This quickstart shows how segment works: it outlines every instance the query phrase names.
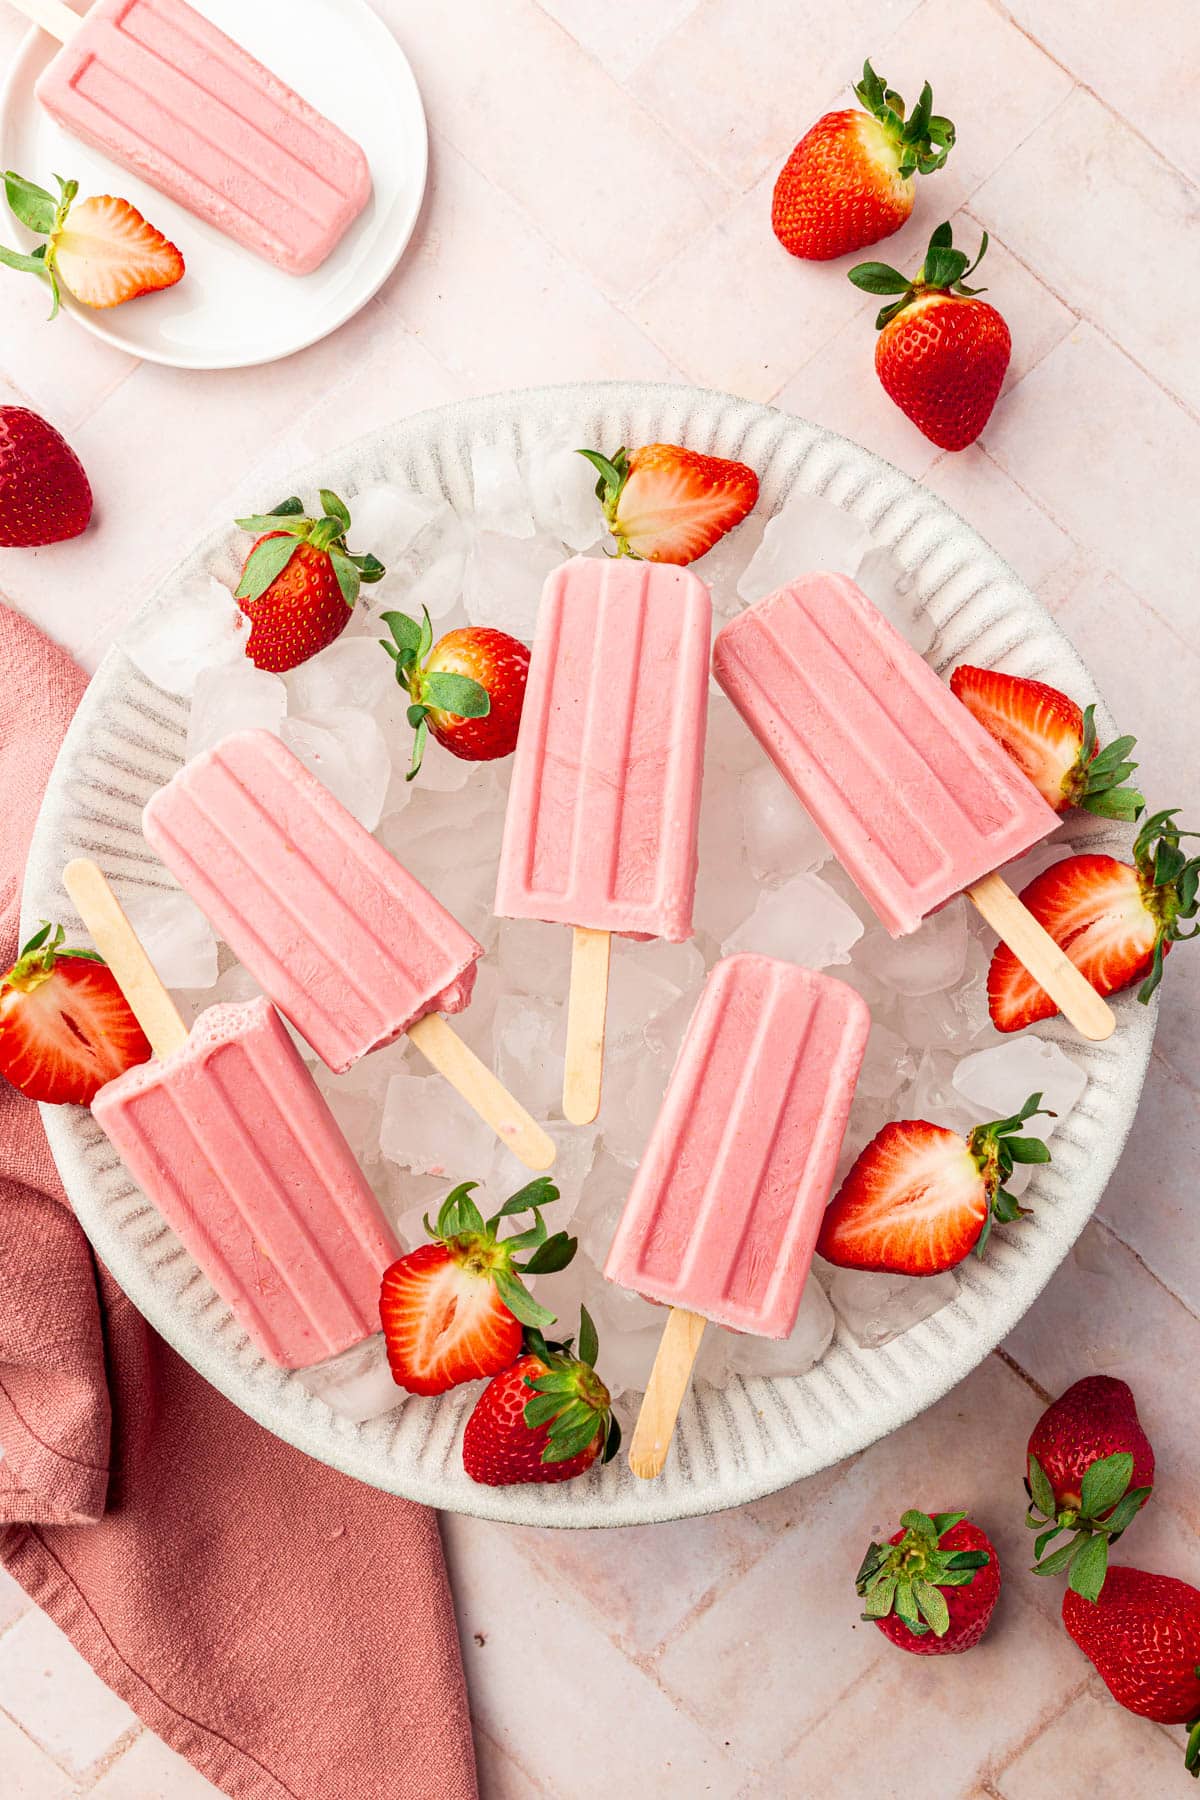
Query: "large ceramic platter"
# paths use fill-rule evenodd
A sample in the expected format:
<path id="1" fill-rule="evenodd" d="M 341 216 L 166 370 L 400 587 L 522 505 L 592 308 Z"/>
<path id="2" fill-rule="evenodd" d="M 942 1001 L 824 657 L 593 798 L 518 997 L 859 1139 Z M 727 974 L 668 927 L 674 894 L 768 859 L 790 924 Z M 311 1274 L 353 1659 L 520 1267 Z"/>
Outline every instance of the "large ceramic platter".
<path id="1" fill-rule="evenodd" d="M 120 1165 L 87 1111 L 46 1108 L 47 1130 L 67 1191 L 99 1255 L 159 1332 L 229 1398 L 279 1436 L 360 1480 L 427 1503 L 516 1523 L 584 1527 L 668 1520 L 741 1504 L 823 1469 L 905 1423 L 963 1378 L 1009 1332 L 1054 1273 L 1103 1193 L 1134 1116 L 1153 1036 L 1155 1014 L 1126 993 L 1117 998 L 1118 1031 L 1105 1045 L 1085 1045 L 1059 1020 L 1038 1031 L 1067 1049 L 1089 1078 L 1082 1100 L 1054 1137 L 1054 1163 L 1037 1171 L 1028 1196 L 1033 1216 L 1020 1228 L 996 1232 L 985 1258 L 962 1266 L 957 1300 L 879 1349 L 863 1349 L 840 1328 L 822 1360 L 801 1378 L 735 1380 L 724 1389 L 698 1385 L 689 1397 L 667 1471 L 655 1483 L 636 1482 L 622 1461 L 567 1486 L 492 1490 L 472 1485 L 460 1467 L 459 1434 L 474 1391 L 406 1405 L 363 1426 L 337 1417 L 299 1382 L 264 1362 Z M 1013 571 L 944 503 L 866 450 L 804 420 L 720 394 L 666 385 L 600 384 L 507 394 L 425 412 L 324 458 L 319 478 L 347 496 L 380 481 L 403 482 L 465 508 L 471 493 L 470 448 L 481 441 L 521 450 L 553 435 L 606 446 L 666 439 L 748 461 L 761 473 L 761 508 L 773 513 L 796 486 L 853 512 L 908 570 L 937 627 L 930 657 L 942 669 L 964 658 L 1040 677 L 1079 694 L 1096 690 L 1074 649 Z M 181 763 L 187 705 L 156 688 L 115 648 L 102 663 L 63 745 L 38 823 L 24 894 L 25 919 L 74 916 L 59 879 L 65 860 L 92 855 L 118 883 L 160 885 L 163 874 L 140 836 L 141 806 Z M 228 563 L 228 539 L 215 537 L 195 548 L 150 604 L 163 605 L 185 578 Z M 1071 842 L 1091 847 L 1122 842 L 1121 828 L 1079 816 L 1066 826 Z M 318 473 L 300 473 L 294 486 L 305 493 Z"/>

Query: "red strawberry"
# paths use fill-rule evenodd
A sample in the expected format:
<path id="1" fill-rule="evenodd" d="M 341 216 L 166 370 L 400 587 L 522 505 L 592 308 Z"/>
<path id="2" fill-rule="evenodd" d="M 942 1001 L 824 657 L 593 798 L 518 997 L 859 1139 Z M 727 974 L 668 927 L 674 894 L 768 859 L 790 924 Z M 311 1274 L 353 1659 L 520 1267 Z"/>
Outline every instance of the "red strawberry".
<path id="1" fill-rule="evenodd" d="M 1185 931 L 1182 922 L 1196 918 L 1200 858 L 1187 859 L 1179 843 L 1186 834 L 1174 826 L 1175 809 L 1154 814 L 1143 822 L 1134 844 L 1132 866 L 1103 853 L 1071 856 L 1045 870 L 1021 893 L 1021 899 L 1100 995 L 1107 995 L 1140 980 L 1138 999 L 1146 1003 L 1161 979 L 1163 960 L 1174 943 L 1196 936 L 1197 928 Z M 998 1030 L 1014 1032 L 1057 1013 L 1057 1006 L 1005 945 L 996 947 L 988 973 L 989 1011 Z"/>
<path id="2" fill-rule="evenodd" d="M 1138 766 L 1127 759 L 1137 740 L 1122 736 L 1100 751 L 1094 724 L 1094 704 L 1084 710 L 1058 690 L 1039 681 L 961 664 L 949 678 L 952 691 L 1001 745 L 1055 811 L 1062 812 L 1075 805 L 1103 816 L 1134 820 L 1145 802 L 1141 793 L 1121 785 Z"/>
<path id="3" fill-rule="evenodd" d="M 21 406 L 0 406 L 0 547 L 37 547 L 76 537 L 86 529 L 92 513 L 92 493 L 84 468 L 62 436 L 39 415 Z"/>
<path id="4" fill-rule="evenodd" d="M 1193 1776 L 1200 1776 L 1200 1590 L 1181 1580 L 1124 1566 L 1111 1569 L 1101 1597 L 1093 1602 L 1067 1589 L 1061 1616 L 1069 1634 L 1099 1672 L 1111 1694 L 1125 1709 L 1163 1724 L 1187 1724 L 1191 1727 L 1185 1754 L 1185 1766 Z"/>
<path id="5" fill-rule="evenodd" d="M 28 1098 L 45 1103 L 88 1105 L 102 1085 L 151 1057 L 150 1046 L 108 968 L 92 951 L 63 948 L 64 929 L 44 924 L 22 950 L 16 963 L 0 980 L 0 1073 Z"/>
<path id="6" fill-rule="evenodd" d="M 428 730 L 447 749 L 464 760 L 493 760 L 511 754 L 516 745 L 530 661 L 529 650 L 522 642 L 499 630 L 472 626 L 455 629 L 434 643 L 427 611 L 421 624 L 399 611 L 381 615 L 395 642 L 379 640 L 394 662 L 397 682 L 410 693 L 409 721 L 417 728 L 409 780 L 420 768 Z"/>
<path id="7" fill-rule="evenodd" d="M 539 1178 L 518 1192 L 486 1223 L 469 1195 L 477 1184 L 468 1182 L 454 1189 L 443 1204 L 435 1228 L 425 1221 L 433 1241 L 398 1259 L 382 1276 L 381 1317 L 392 1374 L 397 1384 L 415 1394 L 437 1394 L 463 1382 L 493 1375 L 508 1367 L 522 1351 L 522 1324 L 540 1328 L 554 1323 L 554 1316 L 534 1300 L 519 1277 L 526 1272 L 549 1272 L 567 1265 L 577 1244 L 563 1232 L 549 1237 L 539 1208 L 558 1198 L 558 1190 L 547 1178 Z M 496 1236 L 503 1218 L 531 1209 L 534 1226 L 502 1241 Z M 522 1265 L 515 1261 L 518 1252 L 534 1252 Z"/>
<path id="8" fill-rule="evenodd" d="M 377 583 L 387 571 L 373 555 L 351 555 L 346 544 L 352 518 L 344 503 L 330 490 L 321 490 L 322 518 L 307 518 L 300 498 L 292 496 L 267 514 L 238 519 L 241 529 L 261 534 L 247 557 L 235 596 L 252 625 L 246 652 L 256 667 L 282 673 L 299 665 L 332 643 L 347 626 L 362 582 Z"/>
<path id="9" fill-rule="evenodd" d="M 606 1463 L 615 1455 L 620 1443 L 620 1427 L 612 1416 L 610 1394 L 594 1370 L 598 1347 L 594 1324 L 582 1307 L 578 1354 L 571 1354 L 571 1342 L 549 1346 L 536 1331 L 527 1333 L 530 1349 L 489 1384 L 474 1406 L 463 1435 L 463 1463 L 469 1477 L 478 1483 L 495 1486 L 523 1483 L 558 1483 L 584 1473 L 601 1455 Z"/>
<path id="10" fill-rule="evenodd" d="M 947 222 L 934 230 L 922 269 L 912 281 L 886 264 L 863 262 L 849 272 L 849 279 L 866 292 L 901 296 L 878 313 L 875 369 L 887 394 L 928 439 L 945 450 L 960 450 L 973 442 L 984 428 L 999 394 L 1011 355 L 1011 338 L 1005 321 L 993 306 L 974 297 L 983 290 L 966 287 L 964 278 L 981 262 L 989 240 L 985 231 L 974 263 L 953 247 L 951 227 Z"/>
<path id="11" fill-rule="evenodd" d="M 1140 1424 L 1133 1394 L 1127 1383 L 1106 1375 L 1078 1380 L 1043 1413 L 1029 1439 L 1027 1485 L 1032 1501 L 1026 1524 L 1040 1532 L 1035 1545 L 1035 1572 L 1048 1576 L 1069 1569 L 1069 1586 L 1093 1601 L 1104 1586 L 1109 1547 L 1128 1526 L 1151 1493 L 1155 1468 L 1154 1452 Z M 1066 1544 L 1043 1557 L 1049 1543 L 1065 1530 L 1073 1533 Z"/>
<path id="12" fill-rule="evenodd" d="M 1041 1094 L 1036 1094 L 1012 1117 L 976 1126 L 967 1138 L 923 1120 L 888 1123 L 862 1151 L 824 1215 L 816 1248 L 825 1259 L 841 1267 L 929 1275 L 955 1266 L 972 1250 L 982 1255 L 994 1219 L 1009 1223 L 1027 1212 L 1003 1186 L 1015 1164 L 1048 1162 L 1049 1149 L 1039 1140 L 1019 1135 L 1024 1122 L 1040 1112 Z"/>
<path id="13" fill-rule="evenodd" d="M 873 1620 L 891 1642 L 916 1655 L 958 1654 L 974 1647 L 984 1634 L 996 1604 L 1002 1581 L 997 1553 L 984 1532 L 959 1512 L 932 1514 L 909 1510 L 902 1515 L 901 1528 L 883 1545 L 872 1542 L 856 1577 L 856 1590 L 866 1601 L 865 1620 Z"/>
<path id="14" fill-rule="evenodd" d="M 795 146 L 776 180 L 772 205 L 772 226 L 779 241 L 793 256 L 826 261 L 859 249 L 894 233 L 911 216 L 914 200 L 914 173 L 930 174 L 943 166 L 956 137 L 951 121 L 932 114 L 932 92 L 927 82 L 909 119 L 905 121 L 903 100 L 874 73 L 869 60 L 854 93 L 868 111 L 848 110 L 826 113 Z"/>
<path id="15" fill-rule="evenodd" d="M 105 310 L 147 293 L 176 285 L 186 272 L 183 258 L 177 247 L 145 219 L 127 200 L 109 195 L 91 197 L 75 204 L 79 183 L 57 177 L 61 194 L 57 201 L 45 190 L 10 172 L 4 177 L 9 208 L 30 229 L 46 239 L 30 254 L 0 250 L 0 262 L 37 274 L 49 284 L 53 298 L 51 318 L 58 312 L 60 282 L 82 305 Z"/>
<path id="16" fill-rule="evenodd" d="M 747 464 L 694 452 L 677 445 L 655 443 L 628 452 L 622 447 L 611 459 L 591 450 L 579 451 L 598 471 L 596 490 L 620 554 L 662 563 L 688 564 L 702 556 L 753 509 L 758 495 L 758 476 Z"/>

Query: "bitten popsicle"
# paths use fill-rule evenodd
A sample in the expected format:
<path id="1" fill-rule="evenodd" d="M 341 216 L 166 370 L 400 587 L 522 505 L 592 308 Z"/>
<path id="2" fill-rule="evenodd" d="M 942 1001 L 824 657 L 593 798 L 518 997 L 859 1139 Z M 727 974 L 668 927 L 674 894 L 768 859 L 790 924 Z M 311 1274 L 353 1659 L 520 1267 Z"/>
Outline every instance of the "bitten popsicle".
<path id="1" fill-rule="evenodd" d="M 830 977 L 765 956 L 741 954 L 719 960 L 708 976 L 605 1263 L 606 1278 L 672 1307 L 633 1437 L 629 1460 L 634 1474 L 651 1478 L 663 1467 L 706 1322 L 779 1340 L 791 1335 L 833 1178 L 870 1025 L 869 1009 L 856 991 Z"/>
<path id="2" fill-rule="evenodd" d="M 400 1253 L 382 1210 L 278 1015 L 266 999 L 209 1008 L 189 1033 L 98 868 L 78 860 L 64 870 L 64 883 L 151 1043 L 156 1060 L 133 1068 L 99 1090 L 92 1111 L 134 1178 L 269 1360 L 286 1368 L 306 1367 L 348 1348 L 379 1329 L 379 1290 L 383 1272 Z"/>
<path id="3" fill-rule="evenodd" d="M 207 222 L 289 273 L 306 275 L 326 259 L 370 198 L 371 178 L 364 152 L 350 138 L 183 0 L 97 0 L 82 17 L 58 0 L 10 0 L 11 4 L 64 43 L 34 89 L 42 105 L 66 130 L 138 174 Z"/>
<path id="4" fill-rule="evenodd" d="M 264 730 L 233 734 L 183 767 L 147 804 L 142 821 L 147 840 L 272 1000 L 332 1070 L 342 1072 L 362 1056 L 406 1034 L 528 1167 L 542 1171 L 554 1161 L 553 1142 L 439 1015 L 463 1010 L 470 998 L 482 946 L 370 834 L 277 738 Z"/>
<path id="5" fill-rule="evenodd" d="M 551 573 L 542 595 L 504 829 L 495 906 L 498 915 L 563 923 L 575 928 L 563 1105 L 567 1119 L 588 1124 L 599 1110 L 611 933 L 679 942 L 691 936 L 696 867 L 696 843 L 706 719 L 711 603 L 706 585 L 683 567 L 644 561 L 579 557 Z"/>
<path id="6" fill-rule="evenodd" d="M 847 577 L 820 573 L 802 577 L 745 610 L 718 632 L 712 657 L 715 677 L 893 936 L 905 935 L 950 898 L 963 891 L 1085 1038 L 1105 1039 L 1116 1026 L 1111 1009 L 994 871 L 1045 838 L 1061 822 L 1030 782 L 935 673 Z"/>

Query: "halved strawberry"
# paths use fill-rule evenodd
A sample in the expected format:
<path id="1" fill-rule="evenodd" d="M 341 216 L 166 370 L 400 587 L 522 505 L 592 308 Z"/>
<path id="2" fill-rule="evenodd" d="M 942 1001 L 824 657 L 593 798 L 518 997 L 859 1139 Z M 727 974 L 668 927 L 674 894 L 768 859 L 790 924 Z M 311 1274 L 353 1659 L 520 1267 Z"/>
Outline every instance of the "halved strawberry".
<path id="1" fill-rule="evenodd" d="M 392 1375 L 398 1385 L 414 1393 L 429 1395 L 443 1392 L 463 1382 L 490 1376 L 508 1367 L 521 1352 L 523 1324 L 541 1329 L 555 1322 L 555 1316 L 535 1301 L 519 1277 L 526 1273 L 548 1273 L 566 1266 L 574 1254 L 577 1242 L 562 1232 L 549 1236 L 539 1208 L 558 1198 L 558 1189 L 547 1178 L 539 1178 L 516 1193 L 486 1223 L 470 1196 L 477 1183 L 467 1182 L 453 1189 L 440 1209 L 436 1226 L 424 1221 L 433 1241 L 398 1259 L 382 1276 L 381 1317 Z M 497 1234 L 502 1219 L 532 1210 L 534 1225 L 502 1241 Z M 525 1249 L 534 1252 L 523 1264 L 515 1259 Z"/>
<path id="2" fill-rule="evenodd" d="M 415 729 L 413 756 L 407 779 L 412 780 L 420 768 L 428 732 L 456 756 L 466 760 L 495 760 L 515 750 L 531 657 L 527 646 L 507 633 L 492 628 L 469 626 L 450 631 L 435 643 L 427 610 L 421 624 L 407 614 L 391 611 L 380 615 L 394 641 L 379 640 L 393 660 L 397 681 L 412 697 L 406 716 Z"/>
<path id="3" fill-rule="evenodd" d="M 28 254 L 0 250 L 0 261 L 36 274 L 48 282 L 53 295 L 52 318 L 59 309 L 59 282 L 83 305 L 105 310 L 147 293 L 176 285 L 186 272 L 180 250 L 125 199 L 109 195 L 91 197 L 77 204 L 78 183 L 57 177 L 61 194 L 57 201 L 45 190 L 10 171 L 4 178 L 9 208 L 29 229 L 45 236 L 46 241 Z"/>
<path id="4" fill-rule="evenodd" d="M 561 1344 L 548 1344 L 537 1330 L 526 1331 L 527 1353 L 494 1378 L 476 1403 L 463 1433 L 463 1464 L 469 1477 L 480 1484 L 558 1483 L 584 1473 L 600 1456 L 607 1463 L 620 1445 L 620 1426 L 612 1415 L 610 1394 L 594 1369 L 598 1351 L 597 1333 L 586 1308 L 581 1308 L 578 1354 L 572 1354 L 570 1338 Z"/>
<path id="5" fill-rule="evenodd" d="M 1133 820 L 1145 804 L 1141 792 L 1121 785 L 1138 765 L 1127 758 L 1137 742 L 1132 736 L 1119 737 L 1101 751 L 1096 735 L 1093 704 L 1084 710 L 1058 690 L 1039 681 L 961 664 L 950 676 L 951 690 L 1014 760 L 1052 808 L 1060 813 L 1073 805 L 1103 816 Z"/>
<path id="6" fill-rule="evenodd" d="M 610 458 L 587 448 L 579 451 L 598 471 L 596 490 L 620 554 L 653 561 L 683 565 L 698 559 L 752 510 L 758 497 L 758 476 L 747 464 L 697 453 L 677 445 L 655 443 L 630 451 L 620 449 Z"/>
<path id="7" fill-rule="evenodd" d="M 1047 869 L 1022 892 L 1021 899 L 1100 995 L 1108 995 L 1140 980 L 1139 1000 L 1146 1003 L 1161 979 L 1164 958 L 1174 943 L 1196 936 L 1200 926 L 1185 932 L 1181 922 L 1196 917 L 1200 884 L 1200 858 L 1187 859 L 1180 845 L 1181 837 L 1198 835 L 1180 831 L 1173 823 L 1178 808 L 1157 813 L 1144 821 L 1133 846 L 1133 866 L 1101 853 L 1072 856 Z M 1058 1007 L 1005 945 L 996 947 L 988 973 L 989 1012 L 998 1030 L 1015 1032 L 1057 1013 Z"/>
<path id="8" fill-rule="evenodd" d="M 958 1264 L 972 1250 L 982 1255 L 994 1219 L 1009 1223 L 1027 1213 L 1004 1186 L 1016 1163 L 1047 1163 L 1051 1157 L 1044 1142 L 1020 1135 L 1023 1124 L 1041 1111 L 1041 1094 L 1035 1094 L 1011 1117 L 976 1126 L 967 1137 L 923 1120 L 888 1123 L 861 1153 L 824 1215 L 817 1243 L 818 1253 L 837 1266 L 920 1275 L 937 1273 Z"/>
<path id="9" fill-rule="evenodd" d="M 0 1074 L 30 1099 L 46 1103 L 88 1105 L 102 1085 L 151 1058 L 150 1046 L 107 966 L 94 952 L 64 947 L 65 929 L 45 923 L 23 948 L 16 963 L 0 980 Z"/>

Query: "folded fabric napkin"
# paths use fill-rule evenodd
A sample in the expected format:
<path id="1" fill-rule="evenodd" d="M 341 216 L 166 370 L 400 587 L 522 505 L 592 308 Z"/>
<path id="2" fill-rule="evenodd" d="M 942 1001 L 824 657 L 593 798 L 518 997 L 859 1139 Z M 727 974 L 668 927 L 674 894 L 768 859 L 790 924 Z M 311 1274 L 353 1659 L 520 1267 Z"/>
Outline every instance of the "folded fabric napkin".
<path id="1" fill-rule="evenodd" d="M 156 1336 L 95 1257 L 66 1200 L 34 1105 L 0 1082 L 0 1558 L 111 1687 L 159 1734 L 235 1800 L 475 1800 L 477 1790 L 461 1660 L 435 1514 L 352 1481 L 273 1438 L 223 1398 Z M 86 683 L 82 673 L 27 621 L 0 605 L 0 921 L 0 969 L 11 965 L 17 946 L 20 881 L 36 810 L 59 743 Z"/>

